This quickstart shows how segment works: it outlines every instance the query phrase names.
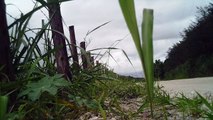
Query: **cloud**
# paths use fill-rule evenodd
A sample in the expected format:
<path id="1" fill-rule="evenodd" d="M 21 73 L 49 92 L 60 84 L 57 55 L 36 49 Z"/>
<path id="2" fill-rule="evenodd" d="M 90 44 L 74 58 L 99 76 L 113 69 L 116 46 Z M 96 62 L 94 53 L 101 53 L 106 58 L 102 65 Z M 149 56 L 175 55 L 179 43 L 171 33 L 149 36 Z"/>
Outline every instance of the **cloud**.
<path id="1" fill-rule="evenodd" d="M 179 20 L 171 22 L 169 22 L 161 24 L 155 24 L 154 29 L 153 39 L 155 40 L 159 40 L 172 38 L 176 38 L 180 37 L 180 33 L 185 29 L 183 28 L 187 28 L 187 27 L 191 22 L 195 20 L 195 17 L 194 16 L 190 16 L 184 19 Z"/>
<path id="2" fill-rule="evenodd" d="M 176 43 L 182 39 L 180 38 L 171 38 L 169 39 L 163 39 L 155 41 L 154 42 L 153 44 L 154 48 L 154 58 L 155 60 L 160 59 L 162 61 L 164 61 L 166 56 L 167 56 L 168 49 Z"/>

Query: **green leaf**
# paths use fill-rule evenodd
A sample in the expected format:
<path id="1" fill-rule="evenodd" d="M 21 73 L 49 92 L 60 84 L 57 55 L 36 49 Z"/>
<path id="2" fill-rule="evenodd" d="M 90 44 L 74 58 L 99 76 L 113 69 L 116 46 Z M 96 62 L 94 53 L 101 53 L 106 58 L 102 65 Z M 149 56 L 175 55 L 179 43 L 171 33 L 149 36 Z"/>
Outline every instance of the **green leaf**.
<path id="1" fill-rule="evenodd" d="M 52 95 L 56 95 L 58 90 L 58 87 L 54 86 L 50 86 L 52 87 L 45 88 L 44 87 L 42 91 L 44 92 L 45 91 Z"/>
<path id="2" fill-rule="evenodd" d="M 27 92 L 28 96 L 28 97 L 31 101 L 35 101 L 38 100 L 41 94 L 41 90 L 37 89 L 33 89 L 35 90 L 31 90 L 28 94 Z"/>
<path id="3" fill-rule="evenodd" d="M 54 85 L 60 87 L 62 87 L 65 86 L 63 87 L 68 86 L 70 85 L 70 82 L 69 82 L 64 79 L 59 79 L 55 81 L 54 80 Z"/>
<path id="4" fill-rule="evenodd" d="M 87 36 L 100 28 L 106 25 L 112 21 L 107 21 L 109 22 L 106 22 L 102 24 L 97 27 L 96 27 L 90 31 L 87 32 L 86 36 Z"/>
<path id="5" fill-rule="evenodd" d="M 28 99 L 32 100 L 30 101 L 35 101 L 39 99 L 42 93 L 46 92 L 50 94 L 51 95 L 56 95 L 59 88 L 64 87 L 70 85 L 70 83 L 63 78 L 62 79 L 62 75 L 56 75 L 54 76 L 47 76 L 36 82 L 33 82 L 29 83 L 26 85 L 26 89 L 19 94 L 19 98 L 20 97 L 27 95 L 28 97 Z"/>

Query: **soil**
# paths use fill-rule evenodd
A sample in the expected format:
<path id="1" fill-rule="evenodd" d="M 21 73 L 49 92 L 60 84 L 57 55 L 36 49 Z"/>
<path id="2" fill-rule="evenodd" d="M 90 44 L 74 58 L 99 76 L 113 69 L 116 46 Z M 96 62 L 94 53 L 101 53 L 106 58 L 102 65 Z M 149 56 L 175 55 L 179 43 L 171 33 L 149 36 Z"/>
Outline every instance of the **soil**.
<path id="1" fill-rule="evenodd" d="M 208 96 L 212 94 L 213 92 L 213 77 L 204 77 L 203 78 L 199 78 L 183 79 L 177 80 L 161 81 L 156 83 L 160 85 L 160 86 L 164 86 L 164 90 L 170 93 L 171 96 L 173 96 L 177 94 L 178 93 L 183 93 L 188 97 L 192 97 L 196 95 L 196 91 L 200 93 L 201 95 Z"/>

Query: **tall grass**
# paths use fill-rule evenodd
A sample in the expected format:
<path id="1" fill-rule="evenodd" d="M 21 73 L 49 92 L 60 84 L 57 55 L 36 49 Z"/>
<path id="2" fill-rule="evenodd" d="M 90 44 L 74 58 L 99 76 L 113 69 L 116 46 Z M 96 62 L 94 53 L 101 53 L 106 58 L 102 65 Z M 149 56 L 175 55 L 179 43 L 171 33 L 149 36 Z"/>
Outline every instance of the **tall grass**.
<path id="1" fill-rule="evenodd" d="M 142 34 L 142 40 L 141 39 L 139 33 L 136 16 L 135 12 L 134 1 L 135 0 L 119 0 L 120 6 L 127 25 L 129 30 L 131 34 L 137 50 L 140 57 L 143 69 L 144 69 L 146 84 L 147 93 L 151 111 L 151 115 L 153 116 L 153 107 L 154 87 L 154 80 L 153 61 L 153 47 L 152 43 L 153 25 L 153 10 L 149 9 L 144 9 L 143 12 Z M 143 42 L 142 44 L 141 41 Z"/>

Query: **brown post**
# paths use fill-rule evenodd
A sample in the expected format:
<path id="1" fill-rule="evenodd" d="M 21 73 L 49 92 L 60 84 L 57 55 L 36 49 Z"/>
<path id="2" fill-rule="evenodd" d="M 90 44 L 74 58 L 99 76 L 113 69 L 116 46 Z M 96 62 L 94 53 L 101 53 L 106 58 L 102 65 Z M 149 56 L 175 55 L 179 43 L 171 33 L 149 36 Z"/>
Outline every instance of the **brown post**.
<path id="1" fill-rule="evenodd" d="M 12 58 L 10 58 L 10 42 L 7 23 L 6 16 L 5 4 L 4 0 L 0 0 L 0 67 L 4 67 L 3 68 L 0 72 L 6 74 L 11 81 L 15 80 L 12 68 Z M 4 77 L 1 73 L 0 77 L 0 81 L 1 80 L 6 77 Z"/>
<path id="2" fill-rule="evenodd" d="M 87 69 L 88 66 L 86 58 L 86 51 L 85 42 L 81 42 L 80 44 L 81 50 L 82 48 L 81 53 L 82 63 L 83 69 Z"/>
<path id="3" fill-rule="evenodd" d="M 96 64 L 96 66 L 100 65 L 99 61 L 97 59 Z"/>
<path id="4" fill-rule="evenodd" d="M 93 55 L 90 59 L 92 67 L 93 65 L 94 67 L 94 57 Z"/>
<path id="5" fill-rule="evenodd" d="M 70 34 L 71 46 L 71 52 L 73 60 L 73 65 L 75 69 L 77 69 L 78 72 L 79 68 L 79 62 L 77 50 L 76 44 L 76 40 L 75 35 L 74 26 L 70 26 L 69 29 Z"/>
<path id="6" fill-rule="evenodd" d="M 91 56 L 91 52 L 87 52 L 86 57 L 87 63 L 89 68 L 93 67 L 94 63 L 93 61 L 94 59 L 95 58 Z"/>
<path id="7" fill-rule="evenodd" d="M 57 49 L 55 54 L 57 66 L 57 69 L 58 73 L 64 74 L 65 78 L 72 80 L 72 74 L 69 69 L 68 54 L 67 56 L 66 44 L 64 36 L 63 37 L 64 33 L 63 27 L 61 14 L 59 2 L 58 0 L 47 0 L 47 1 L 49 4 L 48 9 L 49 7 L 49 13 L 50 23 L 52 31 L 52 36 L 55 50 L 56 49 Z"/>

